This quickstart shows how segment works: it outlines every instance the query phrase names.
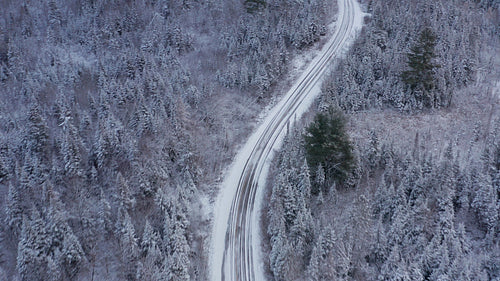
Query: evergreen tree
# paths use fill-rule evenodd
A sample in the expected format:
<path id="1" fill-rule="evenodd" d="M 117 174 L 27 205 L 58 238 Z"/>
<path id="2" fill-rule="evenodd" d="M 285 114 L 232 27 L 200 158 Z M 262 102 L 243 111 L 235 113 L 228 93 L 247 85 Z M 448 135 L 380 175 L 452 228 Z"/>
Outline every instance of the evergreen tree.
<path id="1" fill-rule="evenodd" d="M 406 263 L 403 259 L 399 245 L 394 245 L 389 255 L 387 260 L 384 264 L 381 269 L 381 277 L 380 275 L 381 280 L 396 281 L 410 281 L 411 279 L 408 272 Z"/>
<path id="2" fill-rule="evenodd" d="M 316 245 L 313 249 L 311 255 L 310 261 L 307 269 L 308 281 L 319 281 L 320 279 L 320 272 L 321 254 L 321 250 L 317 247 L 321 245 Z"/>
<path id="3" fill-rule="evenodd" d="M 294 188 L 290 182 L 286 181 L 282 184 L 284 184 L 283 189 L 282 201 L 284 213 L 284 215 L 287 231 L 292 226 L 294 221 L 296 218 L 298 212 L 299 207 L 297 203 L 297 197 Z"/>
<path id="4" fill-rule="evenodd" d="M 172 244 L 172 251 L 170 257 L 170 271 L 173 277 L 173 280 L 186 281 L 191 280 L 189 273 L 189 264 L 190 266 L 189 257 L 189 246 L 185 235 L 185 231 L 180 227 L 175 227 L 173 234 L 171 238 Z"/>
<path id="5" fill-rule="evenodd" d="M 155 242 L 149 246 L 145 257 L 143 261 L 139 264 L 138 268 L 138 272 L 136 276 L 136 280 L 148 280 L 169 281 L 168 276 L 165 272 L 165 265 L 167 258 L 164 258 L 159 247 Z"/>
<path id="6" fill-rule="evenodd" d="M 289 266 L 290 261 L 289 260 L 290 255 L 292 250 L 290 246 L 287 242 L 286 236 L 281 229 L 276 236 L 272 238 L 271 242 L 272 246 L 269 259 L 270 259 L 270 266 L 274 276 L 278 280 L 289 280 L 286 278 L 287 274 L 287 270 L 292 270 Z"/>
<path id="7" fill-rule="evenodd" d="M 9 174 L 7 166 L 3 158 L 4 157 L 0 157 L 0 184 L 3 180 L 7 179 Z"/>
<path id="8" fill-rule="evenodd" d="M 63 274 L 61 268 L 61 254 L 58 248 L 56 250 L 53 255 L 54 256 L 48 256 L 47 259 L 47 269 L 48 281 L 59 281 L 63 280 Z"/>
<path id="9" fill-rule="evenodd" d="M 146 255 L 150 247 L 154 246 L 155 245 L 159 245 L 159 238 L 158 234 L 154 231 L 151 225 L 147 219 L 144 228 L 142 239 L 140 244 L 143 255 L 144 256 Z"/>
<path id="10" fill-rule="evenodd" d="M 60 11 L 55 1 L 54 0 L 50 0 L 48 3 L 49 8 L 48 11 L 49 12 L 48 17 L 48 34 L 49 40 L 53 43 L 59 43 L 61 40 L 61 36 L 60 31 L 61 33 L 62 16 Z"/>
<path id="11" fill-rule="evenodd" d="M 34 152 L 39 153 L 43 152 L 48 144 L 49 132 L 45 119 L 42 115 L 40 107 L 38 104 L 34 104 L 31 108 L 28 114 L 28 132 L 25 141 L 27 148 Z"/>
<path id="12" fill-rule="evenodd" d="M 473 209 L 478 215 L 483 225 L 490 234 L 494 232 L 496 224 L 498 225 L 499 212 L 498 195 L 498 190 L 495 192 L 490 176 L 481 173 L 477 177 L 475 184 L 476 184 L 476 189 L 473 200 L 472 205 Z"/>
<path id="13" fill-rule="evenodd" d="M 54 192 L 50 186 L 47 189 L 49 200 L 49 206 L 47 214 L 47 229 L 51 237 L 50 246 L 50 251 L 54 251 L 55 248 L 61 249 L 66 235 L 70 232 L 72 235 L 72 231 L 67 221 L 67 214 L 64 209 L 64 207 L 58 198 L 58 194 Z"/>
<path id="14" fill-rule="evenodd" d="M 17 268 L 22 281 L 35 281 L 39 280 L 41 281 L 46 280 L 47 258 L 47 254 L 49 250 L 49 236 L 46 229 L 44 220 L 40 216 L 39 212 L 33 207 L 31 218 L 30 220 L 25 216 L 23 220 L 21 235 L 18 245 Z"/>
<path id="15" fill-rule="evenodd" d="M 320 163 L 317 168 L 315 179 L 317 185 L 321 188 L 322 188 L 325 182 L 325 172 L 322 165 Z"/>
<path id="16" fill-rule="evenodd" d="M 7 225 L 12 228 L 13 228 L 15 232 L 21 229 L 23 210 L 21 198 L 21 194 L 19 190 L 19 185 L 12 185 L 12 183 L 9 183 L 9 189 L 7 197 L 6 208 L 5 207 L 6 216 L 5 220 Z"/>
<path id="17" fill-rule="evenodd" d="M 63 156 L 64 170 L 68 177 L 78 176 L 82 176 L 83 172 L 81 168 L 81 154 L 80 147 L 82 146 L 80 137 L 77 132 L 76 128 L 68 120 L 64 125 L 64 138 L 61 145 L 61 151 Z"/>
<path id="18" fill-rule="evenodd" d="M 61 254 L 63 263 L 66 270 L 66 273 L 69 278 L 72 279 L 77 275 L 81 268 L 84 262 L 85 258 L 85 254 L 80 243 L 75 235 L 71 229 L 65 236 L 63 241 Z"/>
<path id="19" fill-rule="evenodd" d="M 101 188 L 100 192 L 100 196 L 98 204 L 98 212 L 99 222 L 101 229 L 105 232 L 103 233 L 108 233 L 112 231 L 112 220 L 111 207 L 105 195 L 103 190 Z"/>
<path id="20" fill-rule="evenodd" d="M 174 280 L 185 281 L 191 280 L 189 273 L 190 262 L 189 257 L 190 248 L 186 236 L 186 231 L 188 222 L 185 214 L 182 210 L 182 206 L 177 205 L 183 203 L 178 201 L 177 202 L 173 202 L 174 204 L 166 216 L 165 220 L 166 222 L 164 234 L 167 241 L 166 250 L 169 259 L 168 264 L 170 277 Z"/>
<path id="21" fill-rule="evenodd" d="M 135 234 L 135 230 L 130 217 L 127 211 L 124 211 L 123 217 L 118 219 L 121 220 L 118 231 L 120 241 L 121 257 L 123 268 L 122 272 L 124 275 L 124 279 L 130 281 L 134 280 L 137 272 L 137 263 L 139 251 L 137 242 L 137 238 Z"/>
<path id="22" fill-rule="evenodd" d="M 412 89 L 417 96 L 417 99 L 424 103 L 427 106 L 434 106 L 435 101 L 433 100 L 432 93 L 436 86 L 435 70 L 440 66 L 433 61 L 436 56 L 434 48 L 435 49 L 437 37 L 430 27 L 425 27 L 420 33 L 418 40 L 407 55 L 408 59 L 408 64 L 409 70 L 403 72 L 401 76 L 402 80 Z"/>
<path id="23" fill-rule="evenodd" d="M 381 267 L 387 259 L 389 254 L 389 249 L 387 243 L 388 239 L 387 238 L 385 229 L 382 223 L 381 219 L 379 219 L 375 226 L 375 234 L 370 246 L 370 253 L 367 257 L 367 262 L 371 265 L 375 265 L 379 272 Z"/>
<path id="24" fill-rule="evenodd" d="M 301 196 L 307 199 L 309 198 L 311 191 L 311 184 L 309 168 L 306 160 L 305 159 L 303 164 L 300 168 L 299 175 L 298 174 L 299 179 L 298 190 L 301 194 Z"/>
<path id="25" fill-rule="evenodd" d="M 330 109 L 328 113 L 320 113 L 316 115 L 312 124 L 307 127 L 307 132 L 304 136 L 307 161 L 310 167 L 317 167 L 320 165 L 324 168 L 325 176 L 329 182 L 335 181 L 342 182 L 347 179 L 348 175 L 352 170 L 354 166 L 354 157 L 352 151 L 353 149 L 345 129 L 346 119 L 339 110 Z M 316 188 L 312 192 L 316 194 L 320 191 Z"/>
<path id="26" fill-rule="evenodd" d="M 117 189 L 119 193 L 119 201 L 120 207 L 126 209 L 126 210 L 130 210 L 135 206 L 136 202 L 128 183 L 121 173 L 122 172 L 118 172 L 116 180 Z"/>

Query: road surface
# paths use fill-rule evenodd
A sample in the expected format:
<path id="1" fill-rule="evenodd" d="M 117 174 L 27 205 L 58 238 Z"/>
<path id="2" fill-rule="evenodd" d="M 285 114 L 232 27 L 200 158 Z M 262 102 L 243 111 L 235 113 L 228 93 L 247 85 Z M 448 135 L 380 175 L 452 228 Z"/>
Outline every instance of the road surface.
<path id="1" fill-rule="evenodd" d="M 338 0 L 339 11 L 335 32 L 329 40 L 289 91 L 283 98 L 270 112 L 250 138 L 237 156 L 223 182 L 220 193 L 214 206 L 214 221 L 212 237 L 212 245 L 210 261 L 211 281 L 265 281 L 264 267 L 261 255 L 260 226 L 260 208 L 265 181 L 273 153 L 281 144 L 287 126 L 292 125 L 294 119 L 298 119 L 310 106 L 320 91 L 321 78 L 334 58 L 342 53 L 348 46 L 354 37 L 357 29 L 361 28 L 363 15 L 356 0 Z"/>

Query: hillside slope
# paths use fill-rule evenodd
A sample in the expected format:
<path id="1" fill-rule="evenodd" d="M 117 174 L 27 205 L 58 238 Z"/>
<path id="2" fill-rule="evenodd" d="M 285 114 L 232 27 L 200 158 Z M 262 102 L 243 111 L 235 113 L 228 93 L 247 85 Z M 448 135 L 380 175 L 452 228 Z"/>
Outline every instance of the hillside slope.
<path id="1" fill-rule="evenodd" d="M 497 2 L 445 1 L 420 1 L 369 1 L 366 6 L 371 15 L 357 42 L 344 61 L 333 70 L 330 79 L 323 84 L 323 92 L 314 111 L 304 120 L 302 128 L 291 131 L 279 156 L 270 180 L 268 212 L 266 218 L 269 253 L 269 270 L 276 280 L 497 280 L 500 276 L 499 263 L 500 219 L 500 106 L 499 91 L 500 71 L 498 30 L 499 15 Z M 329 177 L 323 166 L 309 167 L 305 145 L 313 117 L 317 112 L 326 113 L 331 108 L 342 112 L 346 118 L 345 128 L 353 147 L 356 165 L 345 180 Z M 435 88 L 422 91 L 405 84 L 402 73 L 410 69 L 409 59 L 421 31 L 429 27 L 436 36 L 434 62 L 440 66 L 434 68 Z M 425 102 L 426 96 L 434 102 Z"/>
<path id="2" fill-rule="evenodd" d="M 0 280 L 207 280 L 205 239 L 210 228 L 207 207 L 216 192 L 219 176 L 234 154 L 236 145 L 249 133 L 259 113 L 272 98 L 273 90 L 289 69 L 292 59 L 318 42 L 333 18 L 335 7 L 330 1 L 203 1 L 183 0 L 120 1 L 4 0 L 0 13 L 0 200 Z"/>

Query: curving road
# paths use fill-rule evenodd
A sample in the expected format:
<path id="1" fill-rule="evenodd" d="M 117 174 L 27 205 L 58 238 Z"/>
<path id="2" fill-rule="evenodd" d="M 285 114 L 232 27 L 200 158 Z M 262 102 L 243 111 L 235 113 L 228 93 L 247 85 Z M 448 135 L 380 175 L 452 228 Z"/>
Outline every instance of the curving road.
<path id="1" fill-rule="evenodd" d="M 319 94 L 321 78 L 331 61 L 345 49 L 362 24 L 362 13 L 356 0 L 338 0 L 339 12 L 336 30 L 334 34 L 281 101 L 276 105 L 240 151 L 226 177 L 214 207 L 214 221 L 210 262 L 211 276 L 211 281 L 248 281 L 252 280 L 261 281 L 265 280 L 264 268 L 261 256 L 260 225 L 260 203 L 262 199 L 263 189 L 273 151 L 280 146 L 288 125 L 305 112 L 310 106 L 314 98 Z"/>

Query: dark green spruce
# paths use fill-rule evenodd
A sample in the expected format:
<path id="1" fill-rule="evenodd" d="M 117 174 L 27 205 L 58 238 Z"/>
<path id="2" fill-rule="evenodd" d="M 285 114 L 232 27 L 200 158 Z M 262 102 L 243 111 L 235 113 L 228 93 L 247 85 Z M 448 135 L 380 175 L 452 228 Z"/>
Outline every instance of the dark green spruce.
<path id="1" fill-rule="evenodd" d="M 426 106 L 431 107 L 434 102 L 432 97 L 432 93 L 436 88 L 436 81 L 435 74 L 436 68 L 441 67 L 433 62 L 436 56 L 434 48 L 435 49 L 437 37 L 429 27 L 425 27 L 421 32 L 417 41 L 410 51 L 407 55 L 408 59 L 408 65 L 409 69 L 403 72 L 401 76 L 404 83 L 409 86 L 418 99 L 423 102 Z"/>
<path id="2" fill-rule="evenodd" d="M 345 129 L 346 119 L 340 110 L 331 109 L 326 113 L 318 113 L 313 122 L 306 130 L 306 134 L 304 135 L 306 155 L 309 166 L 313 169 L 317 169 L 321 166 L 324 170 L 325 178 L 325 186 L 332 182 L 342 183 L 347 177 L 354 166 L 353 148 L 351 144 Z M 312 189 L 313 194 L 319 192 L 320 187 L 317 186 Z"/>

